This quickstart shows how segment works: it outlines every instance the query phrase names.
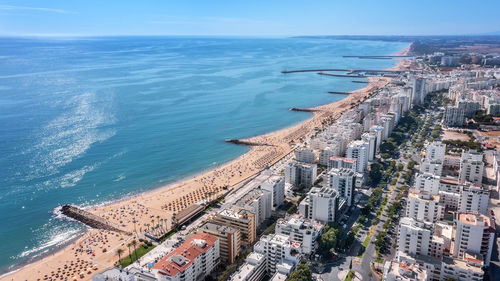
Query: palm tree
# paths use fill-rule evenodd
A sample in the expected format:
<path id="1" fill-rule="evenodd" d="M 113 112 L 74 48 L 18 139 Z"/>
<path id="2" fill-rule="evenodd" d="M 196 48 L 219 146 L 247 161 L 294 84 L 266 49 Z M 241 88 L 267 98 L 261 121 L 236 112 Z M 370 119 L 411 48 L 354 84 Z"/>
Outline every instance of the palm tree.
<path id="1" fill-rule="evenodd" d="M 137 241 L 136 240 L 132 240 L 131 244 L 134 246 L 134 250 L 136 258 L 137 261 L 137 250 L 136 252 Z"/>
<path id="2" fill-rule="evenodd" d="M 132 257 L 130 248 L 132 245 L 133 244 L 129 243 L 127 245 L 129 252 L 129 256 L 131 263 L 132 261 Z"/>
<path id="3" fill-rule="evenodd" d="M 117 255 L 119 256 L 118 265 L 120 265 L 121 255 L 123 254 L 124 250 L 120 248 L 119 247 L 116 251 Z"/>

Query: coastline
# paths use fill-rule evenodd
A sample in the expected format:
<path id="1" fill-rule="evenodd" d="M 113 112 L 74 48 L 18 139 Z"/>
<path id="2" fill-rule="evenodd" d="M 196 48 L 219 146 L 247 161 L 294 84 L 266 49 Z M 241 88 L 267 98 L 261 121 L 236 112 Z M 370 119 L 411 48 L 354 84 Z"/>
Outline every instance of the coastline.
<path id="1" fill-rule="evenodd" d="M 258 174 L 267 165 L 271 165 L 277 162 L 294 150 L 293 144 L 308 135 L 317 127 L 322 127 L 324 121 L 337 118 L 354 104 L 390 82 L 392 78 L 384 77 L 371 77 L 365 87 L 351 92 L 351 94 L 340 100 L 332 103 L 317 106 L 310 108 L 315 110 L 309 118 L 295 125 L 262 135 L 251 137 L 244 140 L 267 145 L 257 146 L 251 146 L 247 152 L 234 159 L 216 166 L 151 190 L 128 195 L 118 199 L 102 203 L 96 206 L 87 206 L 86 210 L 103 217 L 114 223 L 121 224 L 132 232 L 136 229 L 144 227 L 156 218 L 165 220 L 166 227 L 170 229 L 172 215 L 178 212 L 189 205 L 203 200 L 207 195 L 212 196 L 219 195 L 225 192 L 222 186 L 229 186 L 229 190 L 235 190 L 237 186 Z M 120 247 L 126 251 L 126 244 L 132 237 L 125 237 L 105 231 L 90 229 L 59 248 L 39 257 L 27 264 L 18 267 L 14 266 L 11 271 L 0 276 L 0 280 L 36 280 L 64 266 L 77 258 L 89 261 L 97 265 L 96 272 L 113 265 L 117 258 L 113 250 Z M 95 243 L 88 243 L 95 245 L 95 256 L 86 255 L 77 251 L 86 239 L 90 241 L 103 240 Z M 397 64 L 391 70 L 405 69 L 405 59 L 397 59 Z M 403 55 L 408 53 L 410 45 L 408 46 L 392 55 Z M 83 280 L 91 280 L 91 275 L 86 276 Z M 131 223 L 135 219 L 141 226 Z"/>

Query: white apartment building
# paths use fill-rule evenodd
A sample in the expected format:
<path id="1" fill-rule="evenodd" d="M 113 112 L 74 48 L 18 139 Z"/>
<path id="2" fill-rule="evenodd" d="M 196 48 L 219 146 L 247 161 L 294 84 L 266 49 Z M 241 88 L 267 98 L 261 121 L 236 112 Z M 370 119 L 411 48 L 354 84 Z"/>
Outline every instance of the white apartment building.
<path id="1" fill-rule="evenodd" d="M 290 241 L 298 242 L 301 243 L 301 252 L 304 254 L 310 254 L 314 252 L 317 246 L 316 240 L 322 232 L 324 225 L 318 221 L 304 218 L 298 215 L 294 215 L 286 218 L 281 218 L 276 222 L 275 233 L 285 235 L 289 237 Z"/>
<path id="2" fill-rule="evenodd" d="M 445 207 L 451 210 L 457 210 L 459 205 L 460 197 L 460 193 L 456 193 L 444 191 L 439 191 L 440 202 L 444 204 Z"/>
<path id="3" fill-rule="evenodd" d="M 470 182 L 478 185 L 482 184 L 483 171 L 484 169 L 483 154 L 478 152 L 474 150 L 470 150 L 462 153 L 461 157 L 459 179 L 460 183 Z"/>
<path id="4" fill-rule="evenodd" d="M 285 182 L 297 187 L 301 185 L 305 188 L 308 188 L 312 186 L 317 176 L 317 164 L 311 164 L 301 163 L 294 161 L 290 161 L 287 165 L 285 169 Z"/>
<path id="5" fill-rule="evenodd" d="M 266 190 L 260 189 L 253 189 L 243 196 L 236 201 L 233 207 L 240 209 L 244 209 L 254 213 L 256 217 L 256 222 L 258 226 L 271 216 L 272 212 L 272 193 Z"/>
<path id="6" fill-rule="evenodd" d="M 271 193 L 272 201 L 272 209 L 273 211 L 284 203 L 285 193 L 285 181 L 283 177 L 277 176 L 273 176 L 260 185 L 261 189 L 269 191 Z"/>
<path id="7" fill-rule="evenodd" d="M 457 218 L 453 254 L 454 257 L 462 257 L 466 254 L 478 254 L 482 255 L 485 265 L 488 266 L 490 262 L 494 239 L 495 232 L 495 228 L 488 216 L 476 213 L 459 213 Z"/>
<path id="8" fill-rule="evenodd" d="M 339 202 L 339 197 L 338 192 L 330 188 L 325 187 L 321 188 L 316 187 L 311 189 L 307 196 L 305 197 L 299 205 L 299 214 L 306 218 L 316 220 L 327 223 L 335 220 Z"/>
<path id="9" fill-rule="evenodd" d="M 406 253 L 412 255 L 423 255 L 427 256 L 430 252 L 430 242 L 432 238 L 432 226 L 430 223 L 420 222 L 408 217 L 404 217 L 400 219 L 398 239 L 398 251 Z"/>
<path id="10" fill-rule="evenodd" d="M 376 146 L 377 138 L 376 134 L 372 133 L 364 133 L 362 136 L 362 140 L 366 143 L 368 144 L 368 161 L 373 161 L 375 157 L 376 151 Z"/>
<path id="11" fill-rule="evenodd" d="M 266 262 L 266 272 L 272 276 L 278 271 L 284 271 L 281 269 L 288 269 L 290 273 L 297 266 L 301 259 L 301 243 L 292 241 L 290 240 L 289 236 L 278 234 L 271 234 L 260 237 L 262 238 L 254 245 L 254 251 L 265 256 Z M 286 264 L 292 264 L 291 268 Z"/>
<path id="12" fill-rule="evenodd" d="M 427 145 L 426 154 L 425 158 L 430 161 L 434 161 L 442 163 L 444 163 L 445 154 L 446 150 L 446 145 L 438 141 L 433 141 L 435 142 L 430 143 Z"/>
<path id="13" fill-rule="evenodd" d="M 465 113 L 463 109 L 456 107 L 447 106 L 445 111 L 444 120 L 444 124 L 448 127 L 460 127 L 465 125 Z"/>
<path id="14" fill-rule="evenodd" d="M 159 281 L 191 281 L 200 280 L 212 272 L 219 263 L 220 256 L 219 251 L 219 239 L 215 236 L 204 233 L 197 233 L 186 241 L 181 245 L 159 261 L 155 263 L 151 270 Z"/>
<path id="15" fill-rule="evenodd" d="M 420 170 L 419 168 L 420 173 L 425 174 L 431 174 L 436 176 L 440 176 L 442 175 L 443 163 L 441 162 L 435 161 L 431 161 L 427 159 L 424 159 L 420 165 Z"/>
<path id="16" fill-rule="evenodd" d="M 484 264 L 481 258 L 476 255 L 466 254 L 461 258 L 443 257 L 441 267 L 441 275 L 440 273 L 441 280 L 450 280 L 452 279 L 458 281 L 482 281 L 484 278 L 484 272 L 482 268 Z"/>
<path id="17" fill-rule="evenodd" d="M 346 201 L 348 206 L 352 205 L 354 194 L 354 189 L 356 178 L 355 172 L 351 169 L 344 168 L 342 169 L 332 168 L 328 173 L 328 187 L 332 189 L 336 190 L 340 197 L 344 198 Z"/>
<path id="18" fill-rule="evenodd" d="M 370 129 L 370 133 L 374 133 L 372 134 L 376 135 L 376 145 L 377 153 L 381 144 L 384 139 L 383 138 L 383 129 L 385 129 L 381 126 L 377 125 L 376 126 L 372 126 Z"/>
<path id="19" fill-rule="evenodd" d="M 353 141 L 348 145 L 346 154 L 346 158 L 355 159 L 356 159 L 356 171 L 360 173 L 364 173 L 367 167 L 368 161 L 368 144 L 363 141 L 359 140 L 357 141 Z"/>
<path id="20" fill-rule="evenodd" d="M 458 210 L 459 212 L 468 213 L 480 213 L 484 215 L 487 215 L 489 199 L 489 191 L 481 188 L 482 187 L 471 185 L 466 185 L 468 186 L 463 186 L 460 195 L 460 200 Z"/>
<path id="21" fill-rule="evenodd" d="M 297 161 L 305 163 L 314 164 L 316 159 L 316 156 L 313 150 L 305 148 L 299 148 L 294 151 L 294 154 Z"/>
<path id="22" fill-rule="evenodd" d="M 231 277 L 230 280 L 233 281 L 260 281 L 265 276 L 266 272 L 266 259 L 264 255 L 256 252 L 251 252 L 247 257 L 245 261 Z"/>
<path id="23" fill-rule="evenodd" d="M 440 178 L 441 177 L 430 174 L 418 174 L 415 179 L 414 188 L 415 189 L 432 194 L 437 195 L 439 192 L 439 188 Z"/>
<path id="24" fill-rule="evenodd" d="M 440 258 L 450 253 L 452 237 L 452 226 L 444 223 L 438 223 L 420 222 L 408 217 L 404 217 L 400 219 L 398 238 L 398 253 L 404 253 L 415 256 L 421 255 L 422 256 L 427 256 L 436 258 Z"/>
<path id="25" fill-rule="evenodd" d="M 440 203 L 440 199 L 439 195 L 434 195 L 427 192 L 413 189 L 409 191 L 408 197 L 408 201 L 406 209 L 406 216 L 414 219 L 420 221 L 435 222 L 442 219 L 444 215 L 444 211 L 445 207 L 443 203 Z"/>

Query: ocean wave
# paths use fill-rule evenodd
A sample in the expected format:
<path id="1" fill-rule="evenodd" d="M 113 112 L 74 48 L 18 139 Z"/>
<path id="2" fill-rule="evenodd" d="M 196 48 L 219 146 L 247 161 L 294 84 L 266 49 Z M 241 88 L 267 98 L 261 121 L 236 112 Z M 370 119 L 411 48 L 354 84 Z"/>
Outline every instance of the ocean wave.
<path id="1" fill-rule="evenodd" d="M 14 258 L 18 259 L 21 258 L 30 257 L 35 258 L 41 255 L 46 253 L 54 247 L 59 246 L 76 237 L 81 234 L 81 229 L 64 229 L 64 230 L 56 233 L 51 236 L 49 240 L 33 248 L 24 251 Z"/>
<path id="2" fill-rule="evenodd" d="M 38 140 L 32 148 L 25 153 L 32 153 L 34 155 L 30 164 L 30 172 L 24 180 L 28 181 L 36 178 L 50 176 L 58 173 L 60 168 L 66 165 L 82 155 L 96 142 L 103 142 L 110 138 L 116 134 L 116 130 L 106 127 L 116 122 L 112 108 L 113 99 L 103 100 L 95 95 L 97 93 L 86 93 L 71 98 L 66 104 L 67 109 L 61 114 L 43 127 L 38 134 Z"/>

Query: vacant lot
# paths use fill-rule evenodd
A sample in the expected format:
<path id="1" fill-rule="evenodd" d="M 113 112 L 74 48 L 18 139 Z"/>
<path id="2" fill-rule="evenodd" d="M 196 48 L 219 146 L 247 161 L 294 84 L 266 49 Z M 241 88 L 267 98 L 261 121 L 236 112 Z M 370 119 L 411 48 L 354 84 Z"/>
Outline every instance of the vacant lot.
<path id="1" fill-rule="evenodd" d="M 454 140 L 469 141 L 470 139 L 468 135 L 464 133 L 456 132 L 457 131 L 444 130 L 444 135 L 442 139 L 445 140 Z"/>

